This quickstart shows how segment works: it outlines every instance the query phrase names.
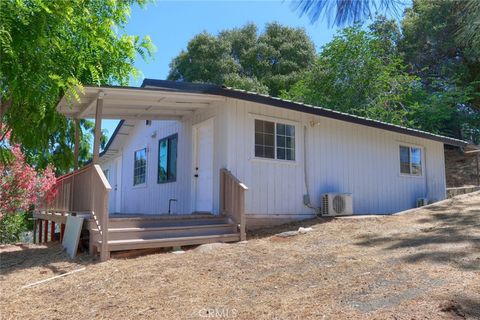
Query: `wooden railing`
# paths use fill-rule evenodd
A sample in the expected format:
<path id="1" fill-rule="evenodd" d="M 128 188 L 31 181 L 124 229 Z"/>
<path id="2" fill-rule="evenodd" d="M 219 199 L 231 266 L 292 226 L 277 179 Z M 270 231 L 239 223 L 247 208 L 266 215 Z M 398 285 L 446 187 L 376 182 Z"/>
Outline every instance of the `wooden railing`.
<path id="1" fill-rule="evenodd" d="M 225 215 L 232 219 L 238 225 L 240 233 L 240 241 L 246 240 L 246 233 L 245 226 L 246 228 L 245 207 L 245 192 L 249 189 L 226 169 L 222 168 L 220 171 L 220 210 L 221 214 Z"/>
<path id="2" fill-rule="evenodd" d="M 109 255 L 108 248 L 108 198 L 111 188 L 99 165 L 88 165 L 88 166 L 58 178 L 55 186 L 56 192 L 54 199 L 47 204 L 45 201 L 40 204 L 37 210 L 53 213 L 58 212 L 74 214 L 83 213 L 88 213 L 92 215 L 99 231 L 101 241 L 100 256 L 102 261 L 107 260 Z M 90 243 L 94 242 L 91 236 Z"/>

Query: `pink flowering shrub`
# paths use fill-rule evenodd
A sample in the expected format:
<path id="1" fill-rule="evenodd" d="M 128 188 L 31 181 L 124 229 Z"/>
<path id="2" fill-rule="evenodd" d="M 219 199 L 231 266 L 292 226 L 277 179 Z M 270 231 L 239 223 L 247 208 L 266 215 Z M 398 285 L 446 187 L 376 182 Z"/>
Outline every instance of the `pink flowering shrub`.
<path id="1" fill-rule="evenodd" d="M 13 160 L 8 163 L 0 163 L 0 220 L 6 215 L 27 211 L 31 205 L 36 204 L 39 200 L 44 200 L 48 201 L 53 199 L 54 195 L 54 187 L 56 180 L 53 166 L 49 165 L 43 172 L 38 172 L 25 161 L 25 157 L 18 144 L 12 144 L 9 148 L 13 156 Z M 9 137 L 7 134 L 6 138 L 7 142 Z"/>

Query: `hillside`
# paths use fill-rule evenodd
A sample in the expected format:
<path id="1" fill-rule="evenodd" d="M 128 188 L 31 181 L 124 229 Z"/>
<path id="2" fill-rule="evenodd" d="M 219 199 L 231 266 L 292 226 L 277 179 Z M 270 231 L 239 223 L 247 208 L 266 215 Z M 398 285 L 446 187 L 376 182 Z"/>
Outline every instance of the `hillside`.
<path id="1" fill-rule="evenodd" d="M 90 319 L 94 317 L 110 319 L 140 318 L 153 319 L 196 319 L 214 315 L 240 319 L 440 319 L 480 319 L 480 192 L 405 214 L 386 217 L 343 218 L 331 220 L 319 219 L 279 229 L 273 229 L 250 237 L 248 243 L 225 245 L 211 245 L 187 250 L 184 254 L 160 253 L 128 259 L 112 259 L 104 263 L 97 263 L 84 254 L 72 261 L 59 251 L 58 245 L 49 247 L 38 245 L 1 247 L 1 285 L 0 313 L 2 318 L 44 319 L 63 318 Z M 21 286 L 83 267 L 85 270 L 25 289 Z M 286 238 L 272 235 L 285 230 L 295 230 L 299 226 L 311 226 L 313 231 Z"/>

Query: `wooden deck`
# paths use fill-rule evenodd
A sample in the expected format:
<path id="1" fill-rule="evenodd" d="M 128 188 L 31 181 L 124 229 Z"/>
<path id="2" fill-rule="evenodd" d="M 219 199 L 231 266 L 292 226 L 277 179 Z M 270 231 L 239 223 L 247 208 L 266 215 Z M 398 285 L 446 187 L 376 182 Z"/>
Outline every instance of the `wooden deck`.
<path id="1" fill-rule="evenodd" d="M 111 251 L 169 247 L 177 247 L 217 242 L 232 242 L 245 240 L 245 192 L 248 188 L 225 169 L 220 169 L 220 215 L 194 213 L 189 215 L 178 215 L 158 214 L 154 215 L 136 214 L 108 214 L 108 199 L 111 188 L 102 171 L 98 165 L 91 165 L 58 178 L 55 188 L 57 192 L 53 201 L 40 203 L 34 216 L 39 223 L 38 234 L 39 242 L 48 240 L 47 234 L 50 229 L 50 239 L 55 240 L 55 224 L 60 224 L 62 230 L 60 239 L 62 239 L 67 217 L 71 215 L 81 215 L 85 218 L 84 227 L 89 232 L 89 250 L 91 254 L 99 254 L 102 261 L 108 260 Z"/>
<path id="2" fill-rule="evenodd" d="M 188 245 L 194 245 L 215 242 L 228 242 L 239 241 L 240 235 L 237 225 L 233 223 L 228 217 L 211 215 L 127 215 L 123 216 L 119 215 L 114 215 L 109 219 L 108 240 L 108 252 L 137 249 L 169 247 L 178 247 Z M 96 227 L 94 220 L 89 220 L 89 228 L 92 241 L 90 242 L 93 250 L 97 250 L 101 247 L 102 241 L 99 231 Z"/>
<path id="3" fill-rule="evenodd" d="M 113 214 L 109 218 L 108 240 L 107 247 L 108 252 L 139 249 L 170 247 L 177 247 L 217 242 L 233 242 L 241 240 L 238 225 L 232 222 L 229 217 L 207 214 L 177 215 L 160 214 L 149 215 Z M 93 216 L 83 212 L 86 218 L 84 228 L 88 230 L 90 235 L 90 252 L 94 254 L 101 251 L 102 241 L 97 224 Z M 51 221 L 57 224 L 65 224 L 67 216 L 73 213 L 65 213 L 59 212 L 55 213 L 35 212 L 34 218 L 44 221 Z"/>

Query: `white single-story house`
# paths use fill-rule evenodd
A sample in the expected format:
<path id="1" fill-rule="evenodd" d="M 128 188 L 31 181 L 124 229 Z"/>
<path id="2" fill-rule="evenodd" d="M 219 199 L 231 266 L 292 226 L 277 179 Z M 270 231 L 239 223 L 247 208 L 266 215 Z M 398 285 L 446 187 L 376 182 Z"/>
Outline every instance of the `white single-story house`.
<path id="1" fill-rule="evenodd" d="M 100 163 L 112 187 L 109 206 L 111 213 L 148 214 L 207 212 L 219 214 L 219 170 L 224 167 L 249 188 L 245 200 L 246 228 L 314 217 L 321 206 L 321 195 L 325 193 L 351 193 L 354 214 L 389 214 L 414 207 L 419 197 L 433 201 L 444 200 L 446 191 L 445 179 L 444 144 L 464 145 L 462 141 L 337 112 L 262 95 L 209 85 L 146 79 L 141 87 L 163 92 L 173 92 L 187 96 L 205 96 L 204 107 L 197 109 L 191 108 L 192 102 L 176 102 L 172 109 L 178 110 L 179 120 L 143 120 L 127 119 L 121 121 L 100 157 Z"/>
<path id="2" fill-rule="evenodd" d="M 343 213 L 352 214 L 390 214 L 423 204 L 444 199 L 446 195 L 444 145 L 466 147 L 468 142 L 287 100 L 215 85 L 145 79 L 141 88 L 131 87 L 85 86 L 79 91 L 80 99 L 72 102 L 63 96 L 57 107 L 58 112 L 77 121 L 86 118 L 96 118 L 94 153 L 92 164 L 59 178 L 57 184 L 58 193 L 53 203 L 44 205 L 36 214 L 37 219 L 65 223 L 65 215 L 87 213 L 91 252 L 99 251 L 102 260 L 108 259 L 110 251 L 188 245 L 220 241 L 228 242 L 245 239 L 245 230 L 314 217 L 319 214 Z M 101 119 L 117 119 L 121 120 L 102 153 L 99 153 Z M 78 159 L 78 134 L 75 145 L 75 158 Z"/>

